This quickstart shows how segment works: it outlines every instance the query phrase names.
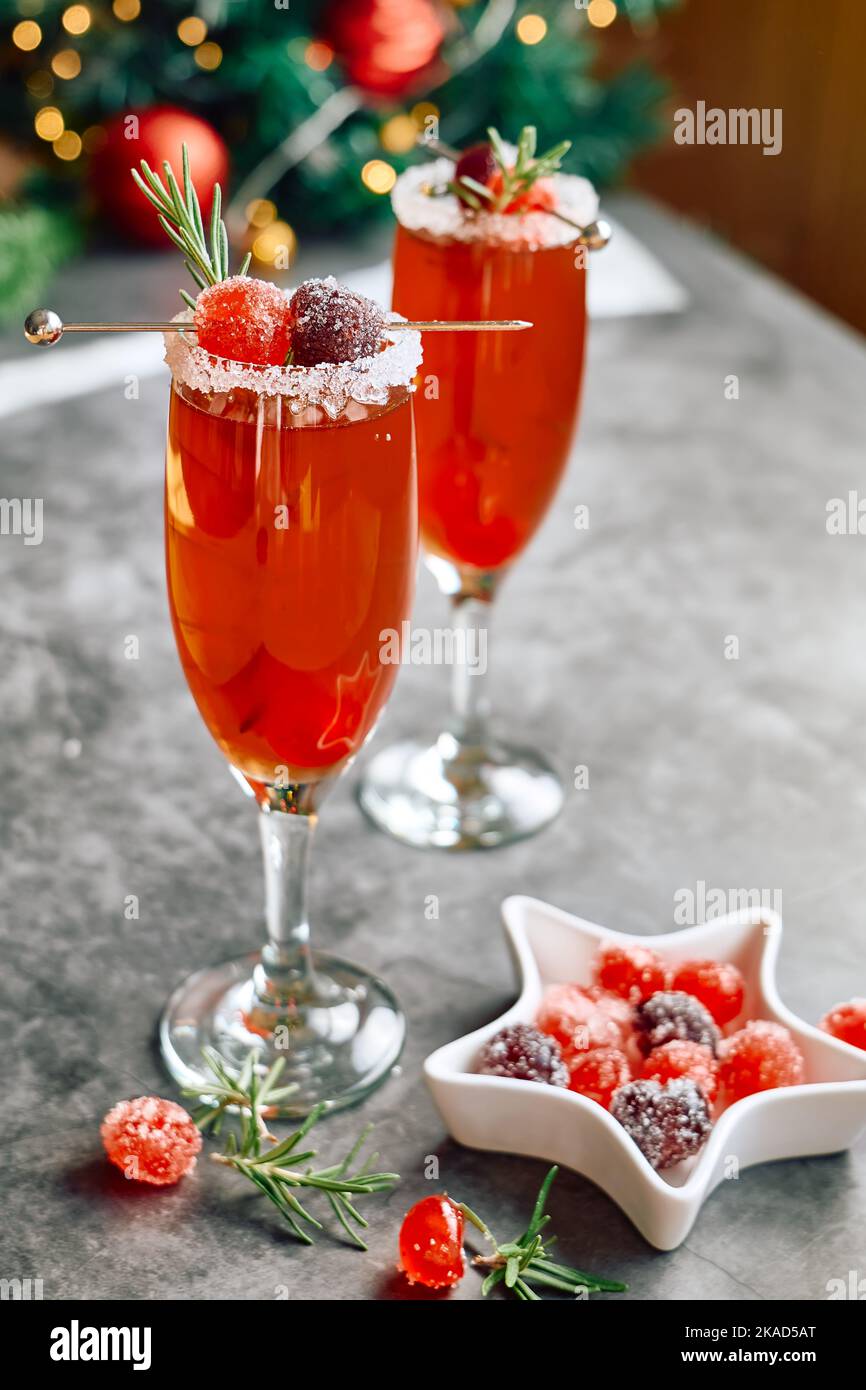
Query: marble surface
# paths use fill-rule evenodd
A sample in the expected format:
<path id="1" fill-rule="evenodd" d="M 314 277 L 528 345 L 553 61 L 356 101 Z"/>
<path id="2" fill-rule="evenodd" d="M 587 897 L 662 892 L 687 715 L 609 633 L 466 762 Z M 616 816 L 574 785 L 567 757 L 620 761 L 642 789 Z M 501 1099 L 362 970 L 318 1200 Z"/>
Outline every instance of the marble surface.
<path id="1" fill-rule="evenodd" d="M 44 498 L 44 543 L 0 536 L 0 913 L 3 925 L 2 1275 L 43 1279 L 45 1298 L 270 1299 L 284 1286 L 292 1299 L 402 1299 L 414 1296 L 394 1272 L 396 1224 L 410 1202 L 442 1186 L 483 1212 L 504 1239 L 519 1230 L 544 1171 L 543 1163 L 461 1150 L 446 1137 L 419 1075 L 427 1052 L 499 1013 L 515 991 L 497 917 L 502 896 L 525 891 L 615 928 L 647 934 L 672 928 L 677 892 L 698 886 L 778 891 L 786 924 L 779 983 L 784 999 L 808 1019 L 866 987 L 863 908 L 866 759 L 862 737 L 866 620 L 860 599 L 866 539 L 826 533 L 826 502 L 861 486 L 866 355 L 861 341 L 765 275 L 646 203 L 619 198 L 615 212 L 668 263 L 693 297 L 685 315 L 597 322 L 592 334 L 580 437 L 554 509 L 501 596 L 491 654 L 502 721 L 545 749 L 570 784 L 576 764 L 589 767 L 590 788 L 570 793 L 561 819 L 538 839 L 476 858 L 423 854 L 394 845 L 364 823 L 353 801 L 356 768 L 325 805 L 311 880 L 318 940 L 379 969 L 399 991 L 411 1023 L 401 1071 L 361 1108 L 321 1125 L 321 1151 L 340 1150 L 365 1121 L 376 1122 L 376 1145 L 404 1182 L 388 1200 L 371 1199 L 370 1253 L 351 1252 L 326 1234 L 312 1251 L 295 1245 L 266 1204 L 209 1162 L 175 1191 L 140 1190 L 113 1173 L 102 1158 L 97 1122 L 120 1096 L 170 1090 L 154 1048 L 154 1022 L 169 991 L 187 971 L 259 940 L 260 871 L 253 811 L 232 783 L 187 694 L 173 647 L 163 590 L 161 480 L 166 380 L 142 380 L 139 400 L 125 399 L 122 343 L 114 389 L 3 421 L 2 495 Z M 665 1255 L 649 1248 L 605 1195 L 571 1172 L 560 1174 L 550 1203 L 563 1259 L 630 1281 L 633 1299 L 825 1299 L 828 1280 L 865 1270 L 866 1144 L 846 1155 L 753 1168 L 715 1192 L 683 1248 Z M 131 263 L 102 259 L 65 272 L 53 300 L 66 315 L 161 315 L 175 303 L 175 262 L 154 257 Z M 436 726 L 446 706 L 445 672 L 406 668 L 376 741 Z M 421 578 L 417 622 L 444 622 L 442 605 L 428 577 Z M 299 275 L 346 267 L 327 248 L 300 263 Z M 590 530 L 573 529 L 576 505 L 590 507 Z M 125 920 L 124 899 L 138 896 L 140 920 Z M 439 896 L 439 920 L 424 917 L 427 895 Z M 474 1274 L 452 1296 L 479 1297 Z M 124 658 L 127 636 L 139 638 L 139 660 Z M 438 1184 L 424 1177 L 431 1155 L 439 1161 Z M 730 376 L 739 378 L 739 399 L 725 398 Z"/>

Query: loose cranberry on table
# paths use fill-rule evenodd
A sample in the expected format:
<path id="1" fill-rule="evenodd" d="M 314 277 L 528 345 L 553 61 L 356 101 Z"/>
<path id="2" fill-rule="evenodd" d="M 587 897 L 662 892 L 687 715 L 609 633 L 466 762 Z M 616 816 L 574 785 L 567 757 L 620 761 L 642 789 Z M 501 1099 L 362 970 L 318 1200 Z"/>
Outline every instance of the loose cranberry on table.
<path id="1" fill-rule="evenodd" d="M 686 1078 L 698 1085 L 705 1095 L 710 1105 L 715 1101 L 719 1088 L 719 1067 L 709 1046 L 687 1040 L 674 1039 L 652 1050 L 644 1061 L 641 1075 L 643 1079 L 654 1080 L 664 1084 L 673 1079 Z"/>
<path id="2" fill-rule="evenodd" d="M 631 1080 L 631 1069 L 628 1058 L 621 1049 L 613 1047 L 600 1047 L 577 1055 L 570 1064 L 570 1089 L 600 1104 L 609 1109 L 614 1092 Z"/>
<path id="3" fill-rule="evenodd" d="M 760 1091 L 801 1084 L 805 1074 L 803 1057 L 790 1031 L 776 1022 L 765 1020 L 754 1020 L 721 1042 L 718 1050 L 720 1082 L 724 1090 L 726 1100 L 730 1103 Z"/>
<path id="4" fill-rule="evenodd" d="M 712 1127 L 708 1103 L 703 1091 L 691 1080 L 679 1078 L 662 1085 L 658 1081 L 641 1079 L 626 1084 L 614 1094 L 610 1112 L 631 1137 L 654 1168 L 664 1169 L 698 1152 L 705 1142 Z"/>
<path id="5" fill-rule="evenodd" d="M 414 1205 L 405 1215 L 399 1234 L 400 1267 L 411 1283 L 419 1283 L 430 1289 L 440 1289 L 455 1286 L 465 1273 L 465 1262 L 463 1250 L 464 1218 L 461 1209 L 443 1193 L 426 1197 Z"/>
<path id="6" fill-rule="evenodd" d="M 530 1081 L 567 1088 L 570 1074 L 563 1062 L 560 1048 L 556 1039 L 529 1025 L 515 1024 L 501 1030 L 482 1047 L 477 1071 L 482 1074 Z"/>
<path id="7" fill-rule="evenodd" d="M 188 1113 L 176 1103 L 156 1097 L 140 1097 L 118 1103 L 105 1115 L 100 1131 L 108 1158 L 130 1179 L 156 1185 L 169 1185 L 177 1182 L 195 1167 L 196 1157 L 202 1146 L 202 1136 Z"/>
<path id="8" fill-rule="evenodd" d="M 641 1051 L 646 1055 L 656 1048 L 675 1039 L 687 1040 L 707 1046 L 715 1053 L 721 1034 L 706 1008 L 695 998 L 680 991 L 660 991 L 644 1001 L 635 1009 L 635 1026 Z"/>
<path id="9" fill-rule="evenodd" d="M 668 967 L 651 949 L 637 943 L 626 946 L 612 944 L 602 945 L 595 968 L 596 981 L 603 988 L 633 1002 L 645 999 L 651 995 L 665 989 L 668 983 Z"/>
<path id="10" fill-rule="evenodd" d="M 731 963 L 708 960 L 692 960 L 675 967 L 671 988 L 695 996 L 705 1007 L 718 1025 L 728 1024 L 742 1011 L 745 991 L 744 979 L 738 968 Z"/>
<path id="11" fill-rule="evenodd" d="M 822 1019 L 818 1027 L 836 1038 L 861 1049 L 866 1049 L 866 998 L 855 998 L 848 1002 L 837 1004 Z"/>
<path id="12" fill-rule="evenodd" d="M 233 276 L 206 288 L 198 296 L 193 320 L 199 346 L 211 354 L 238 362 L 259 365 L 284 365 L 292 343 L 292 317 L 287 296 L 272 282 L 241 276 Z"/>

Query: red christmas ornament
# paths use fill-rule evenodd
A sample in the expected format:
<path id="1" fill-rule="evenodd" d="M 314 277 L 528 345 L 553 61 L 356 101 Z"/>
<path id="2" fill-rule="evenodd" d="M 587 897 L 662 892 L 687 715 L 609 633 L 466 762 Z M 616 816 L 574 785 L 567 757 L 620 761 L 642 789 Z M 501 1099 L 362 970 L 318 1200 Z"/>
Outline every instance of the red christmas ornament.
<path id="1" fill-rule="evenodd" d="M 434 64 L 445 33 L 439 12 L 431 0 L 332 0 L 326 20 L 325 35 L 351 82 L 379 96 L 398 97 Z"/>
<path id="2" fill-rule="evenodd" d="M 106 142 L 93 156 L 90 168 L 90 185 L 102 218 L 126 238 L 136 243 L 171 250 L 171 243 L 160 227 L 154 210 L 134 184 L 129 171 L 143 159 L 161 175 L 163 161 L 168 160 L 180 181 L 183 143 L 188 146 L 192 178 L 201 200 L 204 219 L 209 217 L 213 183 L 220 182 L 224 187 L 228 171 L 227 149 L 221 138 L 205 120 L 179 108 L 160 106 L 117 116 L 106 126 Z"/>

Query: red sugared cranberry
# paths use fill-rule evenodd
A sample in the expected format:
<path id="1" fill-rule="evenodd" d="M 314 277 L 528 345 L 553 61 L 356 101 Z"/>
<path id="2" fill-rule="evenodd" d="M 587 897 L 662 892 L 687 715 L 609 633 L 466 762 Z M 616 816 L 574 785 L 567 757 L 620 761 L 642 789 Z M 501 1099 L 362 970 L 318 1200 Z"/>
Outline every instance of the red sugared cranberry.
<path id="1" fill-rule="evenodd" d="M 695 1082 L 705 1094 L 710 1105 L 715 1101 L 719 1087 L 719 1072 L 718 1065 L 709 1047 L 695 1042 L 679 1039 L 674 1039 L 654 1049 L 645 1060 L 641 1074 L 644 1079 L 655 1080 L 663 1084 L 677 1078 L 684 1077 Z"/>
<path id="2" fill-rule="evenodd" d="M 654 951 L 638 943 L 626 946 L 610 944 L 602 946 L 596 966 L 596 979 L 603 988 L 633 1002 L 644 999 L 668 986 L 668 969 Z"/>
<path id="3" fill-rule="evenodd" d="M 839 1039 L 861 1049 L 866 1049 L 866 998 L 855 998 L 848 1002 L 839 1004 L 829 1011 L 821 1021 L 819 1026 L 826 1032 Z"/>
<path id="4" fill-rule="evenodd" d="M 663 1086 L 652 1080 L 637 1080 L 624 1085 L 615 1093 L 611 1106 L 611 1112 L 638 1146 L 654 1168 L 664 1169 L 698 1152 L 703 1145 L 712 1127 L 707 1100 L 700 1088 L 691 1080 L 680 1078 L 669 1082 Z"/>
<path id="5" fill-rule="evenodd" d="M 378 350 L 385 328 L 385 317 L 377 304 L 339 284 L 332 276 L 325 279 L 312 279 L 301 284 L 292 296 L 289 305 L 294 321 L 292 341 L 293 364 L 308 367 L 326 363 L 342 363 L 373 355 Z"/>
<path id="6" fill-rule="evenodd" d="M 426 1197 L 414 1205 L 405 1216 L 399 1234 L 400 1266 L 410 1283 L 419 1283 L 430 1289 L 439 1289 L 453 1286 L 459 1282 L 465 1271 L 463 1248 L 464 1220 L 462 1211 L 444 1193 Z"/>
<path id="7" fill-rule="evenodd" d="M 130 1179 L 157 1185 L 174 1184 L 194 1168 L 197 1155 L 202 1146 L 201 1133 L 183 1108 L 171 1101 L 154 1097 L 141 1097 L 117 1103 L 105 1116 L 100 1131 L 108 1158 Z"/>
<path id="8" fill-rule="evenodd" d="M 539 1030 L 554 1037 L 565 1048 L 574 1052 L 583 1052 L 599 1046 L 617 1046 L 621 1040 L 621 1027 L 601 1006 L 591 992 L 573 984 L 551 986 L 545 993 L 536 1020 Z"/>
<path id="9" fill-rule="evenodd" d="M 583 1095 L 609 1109 L 613 1094 L 631 1079 L 631 1070 L 628 1059 L 623 1051 L 614 1047 L 600 1047 L 577 1055 L 571 1064 L 570 1079 L 570 1089 Z"/>
<path id="10" fill-rule="evenodd" d="M 718 1050 L 721 1083 L 729 1103 L 759 1091 L 800 1084 L 804 1081 L 804 1059 L 789 1030 L 778 1023 L 766 1020 L 753 1020 L 721 1043 Z"/>
<path id="11" fill-rule="evenodd" d="M 503 1029 L 483 1046 L 480 1056 L 478 1070 L 482 1074 L 505 1077 L 567 1087 L 569 1080 L 568 1072 L 563 1062 L 558 1041 L 529 1025 L 515 1024 Z"/>
<path id="12" fill-rule="evenodd" d="M 489 187 L 498 171 L 498 166 L 491 146 L 485 142 L 481 142 L 467 148 L 460 157 L 454 170 L 454 181 L 458 182 L 464 177 L 468 177 L 478 184 Z"/>
<path id="13" fill-rule="evenodd" d="M 744 979 L 738 968 L 730 963 L 707 960 L 692 960 L 675 967 L 672 984 L 672 988 L 694 996 L 705 1006 L 717 1024 L 723 1025 L 733 1020 L 742 1011 L 744 998 Z"/>
<path id="14" fill-rule="evenodd" d="M 235 361 L 260 365 L 284 365 L 291 345 L 291 330 L 292 320 L 287 297 L 272 282 L 241 276 L 234 276 L 202 290 L 196 303 L 194 318 L 198 344 L 209 353 Z"/>

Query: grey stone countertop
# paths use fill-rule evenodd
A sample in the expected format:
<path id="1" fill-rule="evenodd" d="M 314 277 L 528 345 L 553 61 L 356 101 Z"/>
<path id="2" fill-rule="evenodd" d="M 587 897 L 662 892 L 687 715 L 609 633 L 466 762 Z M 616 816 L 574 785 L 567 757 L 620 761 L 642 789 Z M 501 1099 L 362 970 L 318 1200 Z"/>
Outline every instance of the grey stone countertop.
<path id="1" fill-rule="evenodd" d="M 496 1016 L 515 992 L 499 922 L 499 901 L 510 892 L 533 894 L 610 927 L 648 935 L 673 928 L 675 893 L 699 885 L 779 890 L 786 927 L 778 983 L 789 1006 L 814 1021 L 835 1001 L 866 993 L 863 709 L 866 696 L 866 538 L 827 535 L 826 501 L 862 487 L 866 350 L 854 335 L 707 236 L 636 199 L 619 198 L 613 209 L 672 269 L 693 296 L 685 314 L 594 323 L 579 438 L 554 508 L 501 594 L 492 640 L 493 688 L 505 724 L 546 750 L 570 785 L 576 764 L 590 768 L 590 788 L 570 793 L 560 820 L 538 838 L 478 857 L 408 851 L 366 825 L 353 800 L 356 767 L 324 805 L 311 887 L 317 940 L 381 971 L 399 992 L 411 1024 L 401 1071 L 360 1108 L 322 1124 L 319 1143 L 338 1152 L 369 1119 L 384 1161 L 404 1176 L 393 1196 L 369 1199 L 370 1252 L 362 1255 L 325 1233 L 312 1250 L 294 1244 L 270 1206 L 209 1162 L 176 1189 L 148 1190 L 126 1182 L 103 1159 L 97 1125 L 116 1099 L 142 1093 L 173 1094 L 154 1048 L 155 1020 L 172 987 L 189 971 L 260 941 L 261 868 L 252 807 L 237 791 L 187 692 L 170 634 L 163 579 L 162 468 L 167 379 L 144 379 L 138 401 L 124 399 L 122 342 L 116 387 L 2 421 L 2 495 L 44 497 L 44 543 L 0 537 L 0 909 L 3 921 L 2 1276 L 42 1278 L 46 1299 L 271 1299 L 282 1285 L 293 1299 L 401 1299 L 417 1297 L 395 1273 L 396 1227 L 410 1202 L 442 1186 L 484 1213 L 503 1238 L 518 1233 L 546 1167 L 542 1162 L 462 1150 L 447 1137 L 420 1076 L 421 1061 L 432 1048 Z M 610 1199 L 575 1173 L 561 1172 L 550 1201 L 562 1259 L 630 1282 L 629 1299 L 826 1299 L 827 1281 L 865 1268 L 866 1145 L 847 1154 L 752 1168 L 711 1196 L 684 1246 L 666 1255 L 649 1248 Z M 99 258 L 65 270 L 53 298 L 68 316 L 161 316 L 176 302 L 175 260 Z M 436 728 L 446 709 L 446 672 L 406 667 L 373 746 L 399 734 Z M 299 277 L 369 260 L 369 245 L 348 252 L 316 247 L 297 267 Z M 443 603 L 426 574 L 420 581 L 417 623 L 444 623 Z M 590 530 L 574 530 L 575 505 L 590 506 Z M 138 895 L 140 920 L 124 920 L 126 895 Z M 124 659 L 126 635 L 139 636 L 140 660 Z M 480 1296 L 474 1273 L 451 1297 Z M 440 897 L 439 921 L 424 917 L 428 894 Z M 429 1155 L 439 1157 L 439 1183 L 424 1178 Z M 729 376 L 739 378 L 739 399 L 725 397 Z M 738 638 L 739 659 L 725 656 L 728 637 Z"/>

